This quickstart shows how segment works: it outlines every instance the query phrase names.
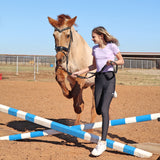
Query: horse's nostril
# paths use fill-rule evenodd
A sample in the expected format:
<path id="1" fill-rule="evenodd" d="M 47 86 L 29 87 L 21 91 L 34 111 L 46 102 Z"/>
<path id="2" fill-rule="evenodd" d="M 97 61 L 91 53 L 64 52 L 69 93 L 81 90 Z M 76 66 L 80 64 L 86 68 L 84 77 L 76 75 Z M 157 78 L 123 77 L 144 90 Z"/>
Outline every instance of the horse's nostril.
<path id="1" fill-rule="evenodd" d="M 56 65 L 60 65 L 62 63 L 62 59 L 58 59 L 57 61 L 56 59 Z"/>
<path id="2" fill-rule="evenodd" d="M 56 60 L 56 65 L 59 65 L 66 62 L 66 57 L 64 56 L 62 57 L 61 58 Z"/>

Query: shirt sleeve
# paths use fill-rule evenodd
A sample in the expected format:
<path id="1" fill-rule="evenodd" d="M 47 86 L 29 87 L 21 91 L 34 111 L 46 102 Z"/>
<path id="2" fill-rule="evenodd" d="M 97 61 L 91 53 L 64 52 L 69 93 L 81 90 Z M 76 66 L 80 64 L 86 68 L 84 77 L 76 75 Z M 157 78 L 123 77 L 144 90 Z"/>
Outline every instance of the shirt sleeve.
<path id="1" fill-rule="evenodd" d="M 114 43 L 112 43 L 112 50 L 114 54 L 115 55 L 120 52 L 119 47 Z"/>

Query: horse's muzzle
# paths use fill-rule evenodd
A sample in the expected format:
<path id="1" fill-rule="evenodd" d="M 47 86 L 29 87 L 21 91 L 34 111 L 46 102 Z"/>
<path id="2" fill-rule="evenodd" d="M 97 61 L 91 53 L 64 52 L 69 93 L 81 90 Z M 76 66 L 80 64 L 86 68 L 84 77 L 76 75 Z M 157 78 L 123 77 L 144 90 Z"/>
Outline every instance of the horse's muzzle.
<path id="1" fill-rule="evenodd" d="M 66 62 L 66 57 L 62 52 L 58 52 L 56 55 L 56 64 L 57 66 L 61 66 L 62 64 Z"/>

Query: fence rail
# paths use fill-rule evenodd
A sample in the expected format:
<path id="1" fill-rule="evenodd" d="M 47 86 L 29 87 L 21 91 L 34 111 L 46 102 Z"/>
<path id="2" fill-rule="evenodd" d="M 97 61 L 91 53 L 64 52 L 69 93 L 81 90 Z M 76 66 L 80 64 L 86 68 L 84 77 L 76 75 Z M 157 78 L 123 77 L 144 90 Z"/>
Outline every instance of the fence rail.
<path id="1" fill-rule="evenodd" d="M 54 71 L 53 67 L 54 68 L 56 64 L 55 56 L 50 56 L 32 55 L 4 55 L 0 54 L 0 73 L 15 72 L 17 76 L 20 73 L 24 73 L 28 72 L 33 73 L 34 77 L 34 80 L 36 80 L 36 74 L 40 74 L 42 72 L 40 71 L 52 72 Z M 119 68 L 124 69 L 122 68 L 133 69 L 159 69 L 160 67 L 160 58 L 150 57 L 128 57 L 124 56 L 124 60 L 125 62 L 123 66 L 119 66 Z"/>
<path id="2" fill-rule="evenodd" d="M 37 65 L 48 66 L 54 66 L 56 65 L 55 60 L 55 56 L 49 56 L 29 55 L 0 55 L 0 65 L 10 64 L 11 65 L 34 65 L 36 63 Z M 125 62 L 122 68 L 130 68 L 151 69 L 160 68 L 160 59 L 158 58 L 152 57 L 154 58 L 135 57 L 124 57 Z"/>
<path id="3" fill-rule="evenodd" d="M 29 56 L 25 55 L 0 55 L 0 64 L 17 64 L 17 62 L 22 65 L 33 65 L 35 61 L 36 64 L 38 61 L 38 64 L 42 65 L 46 65 L 44 66 L 48 65 L 55 64 L 55 56 L 42 56 L 34 55 L 36 56 L 27 55 Z"/>
<path id="4" fill-rule="evenodd" d="M 130 59 L 124 58 L 125 63 L 124 64 L 124 68 L 128 68 L 133 69 L 131 68 L 137 69 L 135 68 L 140 69 L 154 69 L 158 68 L 157 65 L 158 67 L 156 60 L 144 59 Z"/>
<path id="5" fill-rule="evenodd" d="M 36 74 L 38 74 L 42 72 L 42 71 L 46 71 L 48 72 L 52 71 L 53 73 L 53 67 L 55 67 L 55 56 L 49 56 L 29 55 L 0 55 L 0 72 L 5 73 L 12 72 L 16 72 L 16 75 L 19 75 L 19 73 L 33 73 L 34 79 L 35 81 L 36 79 Z"/>

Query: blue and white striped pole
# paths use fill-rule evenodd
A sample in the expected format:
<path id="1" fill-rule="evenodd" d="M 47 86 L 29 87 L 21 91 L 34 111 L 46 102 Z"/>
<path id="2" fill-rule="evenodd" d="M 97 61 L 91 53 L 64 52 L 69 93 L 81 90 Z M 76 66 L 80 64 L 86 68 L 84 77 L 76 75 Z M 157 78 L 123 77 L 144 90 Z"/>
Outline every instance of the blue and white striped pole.
<path id="1" fill-rule="evenodd" d="M 18 134 L 13 135 L 5 136 L 0 137 L 0 140 L 7 140 L 12 141 L 25 139 L 39 137 L 51 135 L 60 134 L 61 132 L 56 131 L 52 129 L 47 129 L 49 130 L 37 131 L 30 132 Z"/>
<path id="2" fill-rule="evenodd" d="M 0 137 L 0 140 L 11 140 L 9 141 L 15 140 L 19 140 L 23 139 L 39 137 L 44 136 L 51 135 L 60 134 L 61 132 L 56 131 L 52 129 L 48 129 L 48 130 L 41 131 L 37 131 L 25 133 L 12 135 Z M 110 121 L 109 125 L 111 126 L 122 125 L 131 123 L 142 122 L 146 121 L 155 120 L 159 118 L 160 117 L 160 113 L 153 113 L 155 114 L 141 115 L 143 116 L 130 117 L 121 119 L 111 120 Z M 96 123 L 84 124 L 74 126 L 70 126 L 76 129 L 84 130 L 100 128 L 102 127 L 102 122 L 94 122 Z"/>
<path id="3" fill-rule="evenodd" d="M 0 104 L 0 111 L 17 117 L 24 119 L 29 121 L 46 127 L 51 128 L 57 131 L 61 132 L 77 137 L 88 141 L 95 142 L 97 143 L 100 139 L 100 137 L 83 131 L 58 123 L 41 117 L 19 110 L 6 106 Z M 123 152 L 128 154 L 144 158 L 148 158 L 152 156 L 152 153 L 146 151 L 130 146 L 124 144 L 111 140 L 107 139 L 106 141 L 107 143 L 107 147 Z"/>
<path id="4" fill-rule="evenodd" d="M 124 118 L 120 119 L 110 120 L 109 125 L 110 126 L 124 125 L 127 124 L 134 123 L 147 121 L 156 120 L 160 117 L 160 113 L 155 113 L 153 114 L 143 115 L 139 116 Z M 96 123 L 85 124 L 74 126 L 72 127 L 74 127 L 81 130 L 94 129 L 103 127 L 102 126 L 102 122 L 94 122 Z"/>
<path id="5" fill-rule="evenodd" d="M 126 124 L 140 122 L 149 121 L 158 119 L 159 116 L 160 118 L 160 113 L 156 113 L 152 114 L 144 115 L 140 116 L 130 117 L 121 119 L 113 120 L 111 122 L 111 126 L 121 125 Z"/>

